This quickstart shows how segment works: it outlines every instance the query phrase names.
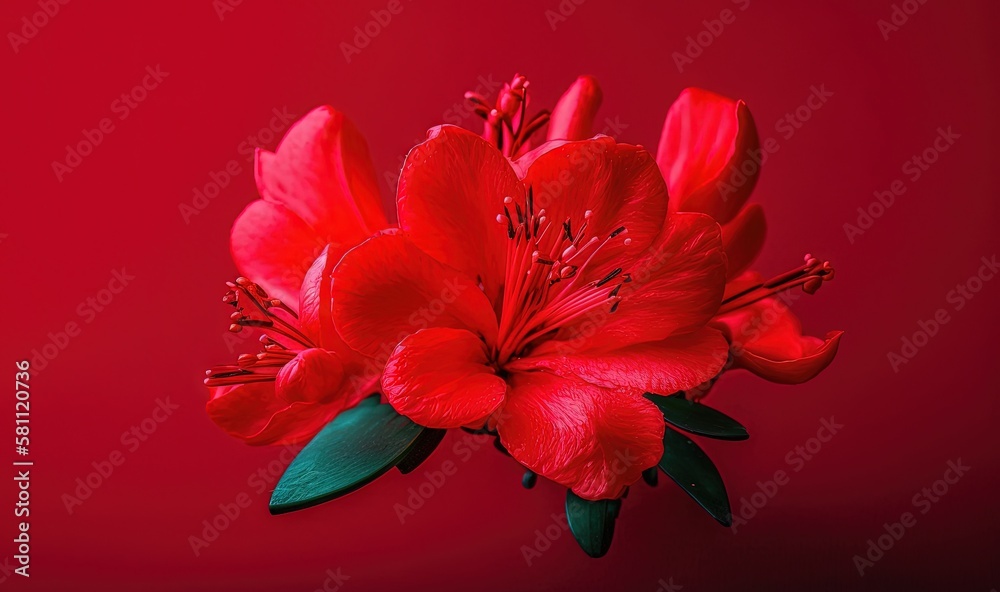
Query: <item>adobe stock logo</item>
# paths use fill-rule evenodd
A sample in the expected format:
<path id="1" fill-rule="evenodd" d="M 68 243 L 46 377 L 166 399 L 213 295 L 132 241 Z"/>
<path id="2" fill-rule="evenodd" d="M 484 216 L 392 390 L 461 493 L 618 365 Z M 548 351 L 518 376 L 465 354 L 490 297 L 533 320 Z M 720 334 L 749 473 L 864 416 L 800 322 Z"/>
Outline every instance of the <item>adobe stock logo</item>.
<path id="1" fill-rule="evenodd" d="M 843 229 L 850 244 L 854 244 L 857 238 L 863 235 L 873 226 L 874 222 L 884 216 L 895 203 L 897 197 L 904 195 L 908 189 L 908 184 L 898 177 L 888 185 L 887 189 L 875 191 L 873 200 L 866 206 L 857 208 L 858 215 L 855 224 L 844 222 Z M 937 128 L 937 134 L 930 144 L 918 153 L 914 154 L 901 165 L 900 171 L 912 185 L 920 180 L 940 158 L 942 154 L 952 148 L 961 135 L 955 132 L 951 126 Z"/>
<path id="2" fill-rule="evenodd" d="M 110 479 L 116 468 L 120 467 L 126 462 L 128 454 L 134 453 L 159 430 L 160 425 L 167 421 L 179 407 L 167 397 L 155 399 L 155 406 L 148 416 L 122 433 L 119 440 L 124 449 L 115 448 L 106 455 L 92 462 L 90 466 L 93 470 L 75 480 L 73 489 L 62 494 L 61 499 L 68 514 L 73 515 L 78 507 L 91 497 L 95 491 Z"/>
<path id="3" fill-rule="evenodd" d="M 386 28 L 391 24 L 393 17 L 400 14 L 404 10 L 401 0 L 389 0 L 384 9 L 370 10 L 371 19 L 360 26 L 354 26 L 353 44 L 345 41 L 340 43 L 340 48 L 346 62 L 350 64 L 354 57 L 358 55 L 371 44 L 374 39 Z"/>
<path id="4" fill-rule="evenodd" d="M 561 0 L 555 10 L 551 9 L 546 10 L 544 15 L 552 31 L 556 31 L 559 24 L 567 21 L 569 17 L 575 14 L 577 8 L 585 3 L 587 0 Z"/>
<path id="5" fill-rule="evenodd" d="M 946 308 L 939 308 L 926 319 L 918 319 L 916 331 L 911 334 L 901 336 L 899 349 L 891 351 L 886 355 L 893 372 L 897 373 L 917 355 L 921 349 L 928 345 L 931 339 L 936 336 L 945 325 L 951 322 L 952 316 Z M 990 257 L 982 256 L 978 270 L 945 294 L 945 301 L 950 304 L 953 312 L 960 312 L 1000 271 L 1000 265 L 995 254 Z"/>
<path id="6" fill-rule="evenodd" d="M 852 557 L 852 562 L 860 577 L 864 576 L 866 570 L 871 568 L 887 554 L 917 523 L 917 517 L 915 513 L 908 511 L 901 514 L 898 521 L 883 524 L 883 532 L 868 540 L 864 554 L 857 554 Z M 914 494 L 911 499 L 911 505 L 922 515 L 927 514 L 971 468 L 963 463 L 960 458 L 946 462 L 946 469 L 941 478 Z"/>
<path id="7" fill-rule="evenodd" d="M 905 0 L 899 4 L 893 4 L 888 20 L 880 19 L 876 23 L 882 36 L 884 41 L 888 41 L 890 33 L 899 31 L 902 26 L 909 22 L 909 18 L 917 13 L 921 6 L 925 4 L 928 0 Z"/>
<path id="8" fill-rule="evenodd" d="M 733 4 L 737 7 L 739 12 L 729 8 L 722 9 L 716 19 L 702 21 L 703 29 L 696 34 L 686 38 L 687 44 L 682 51 L 675 51 L 671 56 L 677 68 L 679 73 L 683 73 L 685 67 L 691 64 L 699 57 L 721 36 L 728 26 L 736 22 L 738 14 L 746 10 L 750 4 L 750 0 L 732 0 Z"/>
<path id="9" fill-rule="evenodd" d="M 39 10 L 28 16 L 22 17 L 20 24 L 19 34 L 13 31 L 8 33 L 8 39 L 15 54 L 20 53 L 20 47 L 27 44 L 31 40 L 35 38 L 39 33 L 55 16 L 59 14 L 62 6 L 68 4 L 70 0 L 39 0 L 37 4 Z"/>
<path id="10" fill-rule="evenodd" d="M 83 163 L 83 159 L 93 154 L 95 150 L 116 128 L 115 120 L 110 117 L 105 117 L 100 120 L 95 128 L 81 130 L 82 139 L 73 144 L 67 144 L 65 158 L 60 161 L 55 160 L 50 164 L 56 178 L 60 183 L 64 181 L 66 175 L 73 171 Z M 156 89 L 169 74 L 161 69 L 158 63 L 155 67 L 147 66 L 141 81 L 112 101 L 109 106 L 110 111 L 117 116 L 117 121 L 125 121 L 137 107 L 146 100 L 151 92 Z"/>
<path id="11" fill-rule="evenodd" d="M 784 459 L 791 472 L 781 469 L 776 470 L 768 480 L 756 482 L 758 491 L 740 499 L 739 503 L 733 505 L 733 521 L 730 531 L 735 534 L 752 519 L 778 494 L 781 488 L 789 484 L 792 473 L 798 473 L 843 429 L 844 425 L 836 422 L 835 417 L 820 419 L 820 426 L 813 437 L 808 438 L 804 443 L 797 445 L 786 454 Z"/>
<path id="12" fill-rule="evenodd" d="M 60 353 L 68 348 L 72 339 L 80 336 L 84 326 L 91 323 L 109 306 L 116 296 L 122 293 L 135 278 L 123 267 L 119 270 L 111 270 L 111 276 L 105 286 L 79 303 L 75 311 L 83 323 L 76 321 L 69 321 L 59 330 L 47 332 L 47 341 L 30 351 L 32 372 L 37 375 L 41 373 Z"/>

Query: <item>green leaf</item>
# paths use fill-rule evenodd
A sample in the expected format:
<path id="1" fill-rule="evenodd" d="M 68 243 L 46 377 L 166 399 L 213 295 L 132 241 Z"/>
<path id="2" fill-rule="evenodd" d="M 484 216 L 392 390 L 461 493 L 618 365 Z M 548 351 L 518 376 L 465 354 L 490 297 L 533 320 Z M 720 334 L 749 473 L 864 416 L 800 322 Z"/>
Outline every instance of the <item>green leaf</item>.
<path id="1" fill-rule="evenodd" d="M 566 512 L 568 525 L 575 538 L 583 550 L 591 557 L 598 558 L 604 556 L 610 548 L 614 531 L 615 521 L 621 504 L 620 500 L 608 500 L 590 501 L 579 497 L 568 489 L 566 501 Z"/>
<path id="2" fill-rule="evenodd" d="M 437 429 L 425 428 L 413 445 L 409 453 L 398 463 L 397 468 L 401 473 L 406 474 L 412 472 L 422 464 L 434 451 L 446 435 L 447 430 L 441 429 Z"/>
<path id="3" fill-rule="evenodd" d="M 728 440 L 744 440 L 750 437 L 747 430 L 735 420 L 716 410 L 699 403 L 690 402 L 682 395 L 663 396 L 647 393 L 646 397 L 652 401 L 660 410 L 668 423 L 688 432 L 712 438 Z"/>
<path id="4" fill-rule="evenodd" d="M 663 438 L 664 453 L 658 465 L 660 469 L 674 481 L 714 518 L 724 526 L 731 526 L 732 520 L 730 505 L 724 483 L 718 471 L 707 454 L 688 437 L 668 427 Z"/>
<path id="5" fill-rule="evenodd" d="M 377 397 L 370 397 L 355 407 L 340 414 L 320 431 L 289 465 L 272 493 L 269 509 L 273 515 L 306 508 L 345 495 L 371 482 L 395 466 L 411 452 L 425 429 L 397 413 L 391 406 L 378 403 Z"/>

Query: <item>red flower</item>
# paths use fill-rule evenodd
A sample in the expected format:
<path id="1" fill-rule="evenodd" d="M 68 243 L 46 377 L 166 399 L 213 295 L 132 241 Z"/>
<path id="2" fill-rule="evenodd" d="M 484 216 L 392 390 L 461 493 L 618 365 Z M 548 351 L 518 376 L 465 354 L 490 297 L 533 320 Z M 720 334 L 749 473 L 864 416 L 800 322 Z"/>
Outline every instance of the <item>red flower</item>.
<path id="1" fill-rule="evenodd" d="M 291 128 L 275 152 L 257 151 L 256 181 L 262 198 L 250 204 L 235 221 L 231 237 L 232 254 L 239 270 L 259 283 L 242 278 L 231 284 L 225 301 L 235 306 L 231 331 L 255 328 L 262 330 L 263 353 L 241 355 L 237 364 L 213 368 L 204 382 L 212 389 L 207 408 L 210 417 L 227 432 L 252 444 L 294 443 L 309 439 L 342 410 L 355 404 L 377 385 L 380 372 L 371 370 L 369 363 L 343 343 L 332 324 L 331 271 L 344 252 L 388 225 L 380 200 L 374 170 L 365 142 L 353 125 L 341 114 L 326 106 L 311 111 Z"/>
<path id="2" fill-rule="evenodd" d="M 234 261 L 241 274 L 254 279 L 272 295 L 295 307 L 305 274 L 322 250 L 329 246 L 334 263 L 345 252 L 375 232 L 388 227 L 378 188 L 376 175 L 366 142 L 354 125 L 341 113 L 327 105 L 313 110 L 291 127 L 274 153 L 262 150 L 256 152 L 255 177 L 261 198 L 247 206 L 235 221 L 231 236 L 231 250 Z"/>
<path id="3" fill-rule="evenodd" d="M 807 255 L 803 266 L 766 281 L 759 274 L 745 272 L 761 251 L 767 230 L 761 205 L 745 206 L 760 174 L 760 145 L 753 119 L 745 103 L 694 88 L 684 90 L 668 111 L 656 158 L 670 189 L 672 211 L 704 212 L 712 216 L 722 225 L 722 237 L 728 260 L 728 283 L 722 307 L 713 324 L 722 330 L 731 342 L 735 364 L 771 381 L 790 384 L 801 383 L 814 377 L 831 363 L 837 351 L 842 331 L 830 331 L 824 339 L 803 335 L 800 323 L 779 294 L 798 286 L 812 295 L 824 281 L 834 278 L 831 264 Z"/>
<path id="4" fill-rule="evenodd" d="M 760 145 L 754 121 L 745 103 L 696 88 L 685 89 L 668 112 L 656 158 L 668 186 L 671 212 L 700 212 L 710 215 L 722 226 L 722 238 L 728 262 L 728 283 L 724 303 L 712 324 L 723 331 L 732 345 L 733 364 L 779 383 L 800 383 L 812 378 L 830 364 L 836 353 L 842 331 L 829 332 L 824 339 L 803 335 L 801 325 L 782 298 L 775 296 L 799 285 L 812 294 L 824 280 L 833 279 L 831 265 L 806 255 L 806 265 L 765 282 L 759 274 L 746 272 L 763 247 L 767 227 L 761 205 L 746 205 L 760 174 Z M 548 139 L 583 139 L 592 133 L 591 125 L 602 96 L 595 79 L 583 75 L 565 93 L 553 111 Z"/>
<path id="5" fill-rule="evenodd" d="M 436 127 L 407 157 L 398 188 L 400 231 L 382 233 L 348 252 L 334 270 L 334 321 L 345 342 L 366 356 L 389 354 L 381 385 L 391 405 L 417 423 L 434 428 L 487 425 L 495 427 L 504 446 L 520 463 L 589 499 L 616 498 L 662 457 L 663 415 L 643 394 L 648 391 L 670 393 L 694 387 L 719 373 L 729 346 L 719 331 L 706 327 L 723 297 L 725 266 L 719 227 L 710 217 L 693 212 L 667 217 L 667 189 L 651 155 L 642 149 L 603 138 L 562 144 L 514 164 L 480 136 L 453 126 Z"/>

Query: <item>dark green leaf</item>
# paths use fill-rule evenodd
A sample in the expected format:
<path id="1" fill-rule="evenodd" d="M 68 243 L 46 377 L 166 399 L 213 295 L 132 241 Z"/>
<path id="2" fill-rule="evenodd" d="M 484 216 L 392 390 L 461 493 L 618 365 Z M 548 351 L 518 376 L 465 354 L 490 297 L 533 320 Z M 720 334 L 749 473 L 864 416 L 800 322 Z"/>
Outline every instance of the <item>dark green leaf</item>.
<path id="1" fill-rule="evenodd" d="M 566 501 L 566 514 L 569 527 L 580 546 L 591 557 L 598 558 L 604 556 L 610 548 L 614 530 L 615 521 L 621 504 L 620 500 L 608 500 L 590 501 L 579 497 L 568 489 Z"/>
<path id="2" fill-rule="evenodd" d="M 434 451 L 443 439 L 448 430 L 425 428 L 414 443 L 409 453 L 397 464 L 397 468 L 401 473 L 406 474 L 411 472 L 420 466 Z"/>
<path id="3" fill-rule="evenodd" d="M 750 437 L 747 430 L 735 420 L 716 410 L 699 403 L 689 401 L 682 395 L 663 396 L 647 393 L 646 395 L 662 412 L 666 421 L 671 424 L 688 432 L 712 438 L 730 440 L 744 440 Z"/>
<path id="4" fill-rule="evenodd" d="M 708 456 L 688 437 L 668 427 L 663 438 L 664 454 L 657 466 L 683 489 L 714 518 L 725 526 L 730 526 L 732 522 L 730 506 L 724 483 L 718 471 Z"/>
<path id="5" fill-rule="evenodd" d="M 269 509 L 273 515 L 306 508 L 352 492 L 369 483 L 395 466 L 413 449 L 424 429 L 396 412 L 391 406 L 378 403 L 377 397 L 371 397 L 352 409 L 343 412 L 320 431 L 289 465 L 272 494 Z"/>

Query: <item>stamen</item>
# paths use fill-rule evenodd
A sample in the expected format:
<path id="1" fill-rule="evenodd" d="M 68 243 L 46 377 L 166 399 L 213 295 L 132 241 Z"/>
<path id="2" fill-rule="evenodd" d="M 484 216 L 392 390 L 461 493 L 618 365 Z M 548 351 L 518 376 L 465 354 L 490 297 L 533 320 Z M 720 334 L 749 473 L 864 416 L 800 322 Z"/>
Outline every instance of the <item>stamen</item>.
<path id="1" fill-rule="evenodd" d="M 316 346 L 293 322 L 298 318 L 296 312 L 279 299 L 269 297 L 262 287 L 241 276 L 234 282 L 227 282 L 228 291 L 222 300 L 237 309 L 230 315 L 231 323 L 229 330 L 235 333 L 242 331 L 244 327 L 260 328 L 266 333 L 258 338 L 265 351 L 255 354 L 243 354 L 238 357 L 236 365 L 223 365 L 208 371 L 204 384 L 214 387 L 275 380 L 279 370 L 301 350 Z M 290 349 L 288 345 L 294 345 L 297 349 Z M 288 342 L 279 341 L 279 336 Z"/>
<path id="2" fill-rule="evenodd" d="M 616 277 L 622 272 L 622 268 L 616 268 L 602 279 L 596 283 L 596 287 L 600 287 L 606 284 L 612 280 Z"/>
<path id="3" fill-rule="evenodd" d="M 507 222 L 509 239 L 503 297 L 499 310 L 500 322 L 498 339 L 493 353 L 494 363 L 501 366 L 514 356 L 521 355 L 540 337 L 576 321 L 596 308 L 603 307 L 613 312 L 620 306 L 622 285 L 631 281 L 631 276 L 620 267 L 615 267 L 599 280 L 586 282 L 580 278 L 593 276 L 584 272 L 610 242 L 627 232 L 626 226 L 619 227 L 604 237 L 588 235 L 589 227 L 595 218 L 593 210 L 584 211 L 578 228 L 574 233 L 573 220 L 569 218 L 559 223 L 550 224 L 543 208 L 536 214 L 532 187 L 528 187 L 526 199 L 523 206 L 511 197 L 504 198 L 504 213 L 497 216 L 498 223 Z M 619 283 L 609 290 L 604 287 L 617 279 Z M 623 245 L 631 245 L 631 239 L 622 237 Z M 512 208 L 517 216 L 516 225 L 511 214 Z"/>
<path id="4" fill-rule="evenodd" d="M 727 313 L 752 304 L 760 300 L 786 291 L 798 286 L 802 286 L 803 291 L 810 295 L 815 293 L 823 283 L 834 279 L 835 271 L 829 261 L 822 261 L 808 254 L 804 258 L 805 264 L 799 267 L 747 288 L 723 300 L 718 314 Z"/>

